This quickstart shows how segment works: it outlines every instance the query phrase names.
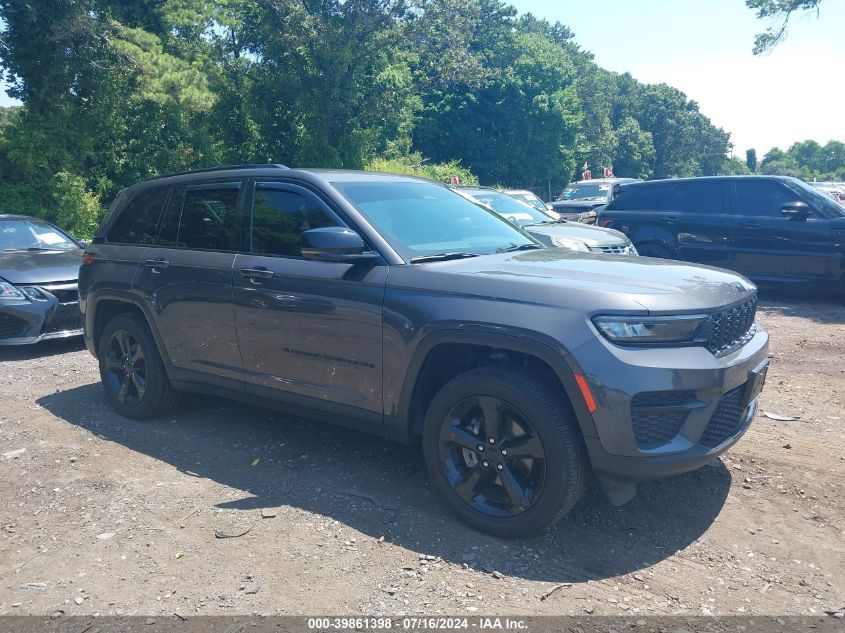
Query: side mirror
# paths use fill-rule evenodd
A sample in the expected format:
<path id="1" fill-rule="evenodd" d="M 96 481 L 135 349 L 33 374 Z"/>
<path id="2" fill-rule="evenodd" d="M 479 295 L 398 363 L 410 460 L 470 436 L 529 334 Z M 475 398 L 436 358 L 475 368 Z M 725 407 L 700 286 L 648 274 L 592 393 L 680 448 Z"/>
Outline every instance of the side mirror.
<path id="1" fill-rule="evenodd" d="M 303 236 L 305 244 L 301 250 L 303 257 L 310 260 L 349 263 L 372 261 L 378 258 L 377 254 L 368 250 L 362 238 L 356 232 L 344 227 L 326 227 L 304 231 Z"/>
<path id="2" fill-rule="evenodd" d="M 810 213 L 810 207 L 805 203 L 801 201 L 796 201 L 782 205 L 780 210 L 781 214 L 791 219 L 806 219 Z"/>
<path id="3" fill-rule="evenodd" d="M 84 249 L 88 248 L 89 244 L 87 241 L 78 241 L 80 248 L 84 250 Z"/>

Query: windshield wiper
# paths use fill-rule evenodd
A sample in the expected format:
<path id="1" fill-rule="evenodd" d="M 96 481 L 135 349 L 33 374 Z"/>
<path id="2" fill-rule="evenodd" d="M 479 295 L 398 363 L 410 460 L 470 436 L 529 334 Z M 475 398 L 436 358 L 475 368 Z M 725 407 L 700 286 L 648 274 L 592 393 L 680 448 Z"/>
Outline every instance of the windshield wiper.
<path id="1" fill-rule="evenodd" d="M 496 253 L 514 252 L 517 251 L 538 249 L 543 248 L 540 244 L 528 243 L 527 244 L 517 245 L 513 245 L 509 247 L 497 249 Z"/>
<path id="2" fill-rule="evenodd" d="M 446 261 L 454 259 L 469 258 L 479 256 L 475 253 L 465 252 L 448 252 L 446 253 L 442 253 L 417 256 L 410 259 L 410 263 L 419 263 L 439 261 Z"/>

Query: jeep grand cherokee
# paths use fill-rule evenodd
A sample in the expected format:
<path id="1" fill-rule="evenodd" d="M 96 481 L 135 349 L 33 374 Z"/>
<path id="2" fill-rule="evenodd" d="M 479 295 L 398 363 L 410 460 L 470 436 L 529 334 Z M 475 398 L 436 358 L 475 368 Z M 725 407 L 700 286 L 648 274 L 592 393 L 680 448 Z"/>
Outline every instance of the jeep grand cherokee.
<path id="1" fill-rule="evenodd" d="M 119 414 L 140 419 L 161 415 L 176 405 L 181 390 L 225 396 L 291 410 L 407 442 L 420 441 L 432 481 L 455 512 L 469 524 L 498 536 L 517 537 L 545 529 L 574 507 L 592 473 L 615 504 L 632 498 L 637 480 L 686 472 L 709 462 L 736 442 L 753 419 L 767 366 L 767 335 L 755 324 L 756 288 L 743 277 L 717 269 L 648 258 L 615 258 L 543 247 L 530 235 L 439 184 L 408 177 L 344 171 L 286 169 L 280 166 L 243 166 L 164 177 L 129 187 L 119 195 L 83 260 L 79 281 L 86 343 L 97 358 L 106 395 Z"/>

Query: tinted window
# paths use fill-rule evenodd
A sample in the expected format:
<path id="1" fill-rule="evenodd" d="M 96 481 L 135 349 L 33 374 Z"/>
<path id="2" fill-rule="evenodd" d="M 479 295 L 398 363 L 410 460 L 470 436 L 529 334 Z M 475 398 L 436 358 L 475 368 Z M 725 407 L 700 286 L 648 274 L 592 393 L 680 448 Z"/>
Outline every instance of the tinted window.
<path id="1" fill-rule="evenodd" d="M 138 244 L 149 244 L 153 243 L 161 211 L 167 195 L 168 189 L 159 189 L 142 193 L 134 198 L 123 210 L 109 230 L 107 240 L 111 243 Z"/>
<path id="2" fill-rule="evenodd" d="M 781 208 L 784 204 L 796 201 L 798 196 L 781 184 L 773 180 L 750 180 L 748 181 L 739 181 L 734 184 L 736 199 L 736 213 L 743 215 L 754 216 L 784 217 L 781 213 Z"/>
<path id="3" fill-rule="evenodd" d="M 239 185 L 235 184 L 190 188 L 186 191 L 180 218 L 177 245 L 184 248 L 230 251 L 240 250 L 240 228 L 237 216 L 237 204 L 239 193 Z"/>
<path id="4" fill-rule="evenodd" d="M 682 182 L 676 183 L 667 203 L 664 208 L 667 210 L 690 213 L 724 213 L 723 204 L 723 194 L 724 188 L 722 182 L 712 182 L 702 181 L 700 182 Z"/>
<path id="5" fill-rule="evenodd" d="M 155 243 L 158 245 L 174 247 L 178 245 L 177 239 L 178 235 L 180 218 L 185 195 L 185 188 L 175 189 L 164 211 L 162 218 L 158 237 Z"/>
<path id="6" fill-rule="evenodd" d="M 312 229 L 339 225 L 311 198 L 293 191 L 282 190 L 269 185 L 259 184 L 256 188 L 252 222 L 252 252 L 258 254 L 267 254 L 300 257 L 303 244 L 303 232 Z"/>
<path id="7" fill-rule="evenodd" d="M 654 211 L 659 210 L 663 207 L 663 203 L 670 191 L 669 185 L 652 186 L 640 185 L 638 186 L 632 186 L 622 187 L 613 202 L 609 205 L 608 209 L 642 211 Z"/>

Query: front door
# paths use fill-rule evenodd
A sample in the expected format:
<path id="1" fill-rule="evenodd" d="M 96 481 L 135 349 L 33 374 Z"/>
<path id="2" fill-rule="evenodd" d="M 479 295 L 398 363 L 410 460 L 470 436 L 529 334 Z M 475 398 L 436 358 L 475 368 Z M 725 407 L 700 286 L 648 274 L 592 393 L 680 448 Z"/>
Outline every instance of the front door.
<path id="1" fill-rule="evenodd" d="M 291 402 L 313 408 L 334 409 L 329 403 L 354 407 L 380 423 L 382 410 L 382 314 L 387 267 L 373 264 L 352 264 L 305 260 L 301 252 L 303 231 L 315 228 L 344 225 L 339 217 L 312 191 L 293 184 L 268 182 L 254 184 L 249 253 L 237 255 L 234 267 L 234 294 L 238 339 L 244 363 L 246 392 Z"/>
<path id="2" fill-rule="evenodd" d="M 829 277 L 832 258 L 835 251 L 834 237 L 830 220 L 819 216 L 812 209 L 808 217 L 799 219 L 786 216 L 781 213 L 781 207 L 785 204 L 800 201 L 800 196 L 781 182 L 774 179 L 739 179 L 733 183 L 733 216 L 732 225 L 733 269 L 752 278 L 777 280 L 808 281 L 821 280 Z"/>

